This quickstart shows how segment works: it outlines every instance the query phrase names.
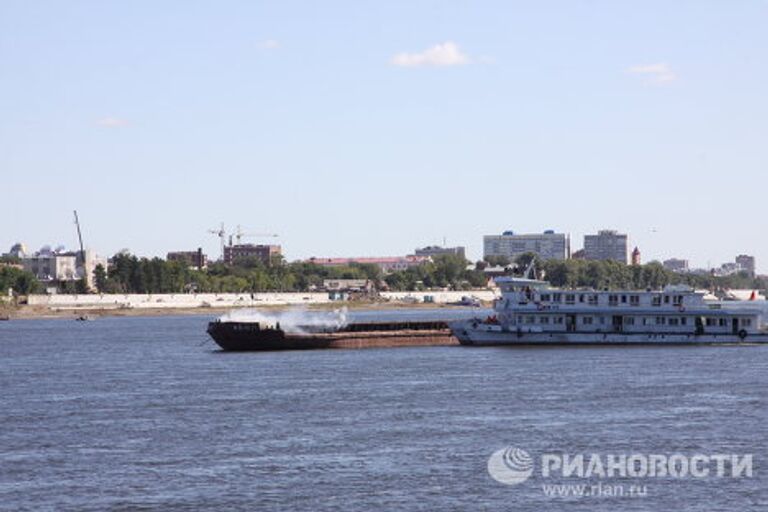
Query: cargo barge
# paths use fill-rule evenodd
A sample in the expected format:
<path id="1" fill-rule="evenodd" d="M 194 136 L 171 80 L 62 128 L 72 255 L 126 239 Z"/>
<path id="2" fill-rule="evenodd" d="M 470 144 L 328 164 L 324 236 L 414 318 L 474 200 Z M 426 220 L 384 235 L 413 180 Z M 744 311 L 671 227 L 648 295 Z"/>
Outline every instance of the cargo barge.
<path id="1" fill-rule="evenodd" d="M 208 323 L 207 332 L 224 351 L 261 351 L 321 349 L 340 348 L 353 349 L 383 347 L 457 345 L 458 341 L 452 334 L 446 321 L 413 321 L 357 322 L 338 327 L 308 325 L 282 329 L 280 323 L 229 321 L 219 319 Z"/>

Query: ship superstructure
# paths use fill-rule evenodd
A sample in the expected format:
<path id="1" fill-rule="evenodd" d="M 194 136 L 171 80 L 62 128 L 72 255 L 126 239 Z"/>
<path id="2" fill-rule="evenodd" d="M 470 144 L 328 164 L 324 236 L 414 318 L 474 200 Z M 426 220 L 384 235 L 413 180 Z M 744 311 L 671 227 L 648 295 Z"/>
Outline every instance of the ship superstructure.
<path id="1" fill-rule="evenodd" d="M 742 303 L 738 307 L 704 299 L 704 295 L 686 286 L 668 286 L 661 290 L 620 290 L 616 291 L 570 290 L 554 288 L 548 282 L 526 278 L 503 277 L 496 280 L 501 290 L 501 296 L 494 305 L 494 315 L 485 318 L 450 323 L 452 331 L 462 344 L 479 345 L 502 344 L 534 344 L 613 343 L 640 344 L 663 343 L 719 343 L 768 342 L 768 333 L 765 322 L 765 310 L 756 303 Z"/>

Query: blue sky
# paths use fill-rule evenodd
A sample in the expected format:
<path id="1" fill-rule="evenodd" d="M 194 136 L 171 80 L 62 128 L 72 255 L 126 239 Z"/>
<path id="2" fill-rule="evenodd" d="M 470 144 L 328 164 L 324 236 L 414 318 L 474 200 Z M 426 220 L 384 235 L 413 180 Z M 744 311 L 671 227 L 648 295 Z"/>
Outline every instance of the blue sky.
<path id="1" fill-rule="evenodd" d="M 203 246 L 210 255 L 218 254 L 218 240 L 206 231 L 222 222 L 251 231 L 279 233 L 286 257 L 398 255 L 430 243 L 466 244 L 473 259 L 481 256 L 483 234 L 556 230 L 570 233 L 577 249 L 584 234 L 611 227 L 626 232 L 647 258 L 684 257 L 701 266 L 729 261 L 738 253 L 755 254 L 759 270 L 768 271 L 768 238 L 764 233 L 768 184 L 768 1 L 617 2 L 613 1 L 334 2 L 178 1 L 4 1 L 0 3 L 0 172 L 4 213 L 0 222 L 0 251 L 21 240 L 35 250 L 44 244 L 76 245 L 71 209 L 79 209 L 87 244 L 106 256 L 124 248 L 146 256 Z"/>

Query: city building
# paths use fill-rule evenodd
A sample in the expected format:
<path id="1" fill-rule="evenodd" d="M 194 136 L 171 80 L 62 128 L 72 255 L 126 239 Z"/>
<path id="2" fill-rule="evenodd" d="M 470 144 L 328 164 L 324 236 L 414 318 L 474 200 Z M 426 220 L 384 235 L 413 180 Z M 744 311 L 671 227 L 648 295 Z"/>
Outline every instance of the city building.
<path id="1" fill-rule="evenodd" d="M 55 251 L 46 246 L 39 251 L 31 255 L 27 255 L 21 259 L 24 270 L 32 273 L 41 283 L 48 283 L 74 281 L 79 279 L 78 270 L 78 258 L 76 253 L 59 250 Z"/>
<path id="2" fill-rule="evenodd" d="M 54 293 L 60 284 L 85 279 L 87 290 L 95 290 L 95 268 L 100 265 L 106 271 L 108 267 L 108 260 L 99 256 L 89 249 L 82 251 L 65 251 L 62 246 L 54 250 L 47 246 L 36 253 L 24 256 L 21 260 L 23 268 L 33 274 L 44 285 L 49 292 Z"/>
<path id="3" fill-rule="evenodd" d="M 270 263 L 273 257 L 281 255 L 281 246 L 277 245 L 234 244 L 230 245 L 224 247 L 224 263 L 231 266 L 235 261 L 245 259 L 257 259 L 266 265 Z"/>
<path id="4" fill-rule="evenodd" d="M 590 260 L 611 260 L 620 262 L 626 264 L 628 251 L 627 246 L 627 235 L 619 233 L 613 230 L 601 230 L 595 235 L 586 235 L 584 238 L 584 247 L 585 259 Z"/>
<path id="5" fill-rule="evenodd" d="M 685 259 L 672 258 L 670 259 L 664 260 L 662 264 L 665 269 L 673 272 L 682 273 L 689 273 L 689 261 Z"/>
<path id="6" fill-rule="evenodd" d="M 411 267 L 421 265 L 427 262 L 431 261 L 431 257 L 410 255 L 411 256 L 389 257 L 371 257 L 349 258 L 320 258 L 316 257 L 310 258 L 307 262 L 322 266 L 329 267 L 348 266 L 352 264 L 371 264 L 379 266 L 383 272 L 388 272 L 405 270 Z"/>
<path id="7" fill-rule="evenodd" d="M 199 248 L 195 251 L 179 251 L 167 253 L 167 261 L 176 261 L 181 262 L 192 268 L 199 269 L 207 268 L 208 258 L 202 251 L 202 248 Z"/>
<path id="8" fill-rule="evenodd" d="M 751 277 L 754 277 L 756 274 L 756 264 L 754 256 L 744 255 L 743 254 L 736 257 L 735 260 L 736 264 L 738 264 L 741 270 L 748 272 Z"/>
<path id="9" fill-rule="evenodd" d="M 635 247 L 631 254 L 631 265 L 636 266 L 642 265 L 641 264 L 641 253 L 638 247 Z"/>
<path id="10" fill-rule="evenodd" d="M 444 255 L 454 255 L 466 259 L 466 254 L 465 247 L 461 246 L 453 247 L 430 246 L 419 249 L 415 249 L 414 256 L 432 257 Z"/>
<path id="11" fill-rule="evenodd" d="M 520 256 L 527 253 L 536 254 L 540 259 L 547 260 L 553 259 L 562 260 L 569 258 L 570 249 L 568 237 L 562 233 L 556 233 L 550 229 L 541 234 L 516 234 L 511 231 L 506 231 L 501 235 L 484 235 L 484 257 L 505 257 L 513 261 Z"/>

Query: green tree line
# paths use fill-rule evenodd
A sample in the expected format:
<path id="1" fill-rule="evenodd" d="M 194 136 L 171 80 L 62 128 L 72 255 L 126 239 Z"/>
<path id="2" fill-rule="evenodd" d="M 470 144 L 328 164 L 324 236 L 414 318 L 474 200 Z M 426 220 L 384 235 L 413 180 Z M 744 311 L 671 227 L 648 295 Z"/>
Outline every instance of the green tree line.
<path id="1" fill-rule="evenodd" d="M 462 258 L 451 255 L 441 256 L 426 264 L 391 273 L 385 275 L 376 264 L 351 264 L 347 266 L 325 267 L 309 262 L 299 262 L 287 263 L 279 256 L 267 264 L 257 259 L 243 259 L 230 266 L 215 262 L 204 270 L 191 269 L 182 262 L 143 258 L 128 254 L 118 254 L 113 258 L 108 271 L 100 267 L 95 270 L 95 280 L 98 291 L 104 293 L 183 293 L 188 292 L 211 293 L 236 292 L 305 291 L 322 286 L 324 279 L 369 279 L 377 286 L 384 282 L 387 288 L 394 290 L 412 290 L 434 288 L 470 289 L 485 286 L 486 278 L 482 271 L 467 269 L 468 262 Z"/>

